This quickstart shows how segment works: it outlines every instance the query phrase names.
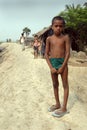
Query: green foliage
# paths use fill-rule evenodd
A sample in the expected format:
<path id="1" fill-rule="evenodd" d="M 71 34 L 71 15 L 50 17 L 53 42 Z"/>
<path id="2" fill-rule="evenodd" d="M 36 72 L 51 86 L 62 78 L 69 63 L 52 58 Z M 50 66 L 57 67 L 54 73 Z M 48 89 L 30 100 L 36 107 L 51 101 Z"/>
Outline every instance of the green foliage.
<path id="1" fill-rule="evenodd" d="M 31 30 L 27 27 L 26 26 L 23 30 L 23 31 L 26 35 L 26 37 L 30 34 Z"/>
<path id="2" fill-rule="evenodd" d="M 72 7 L 71 5 L 66 5 L 66 9 L 59 14 L 59 15 L 63 16 L 66 21 L 66 25 L 69 26 L 70 26 L 76 29 L 76 28 L 78 24 L 83 22 L 87 22 L 87 8 L 86 7 L 82 7 L 79 5 L 78 5 L 75 7 L 72 3 Z"/>
<path id="3" fill-rule="evenodd" d="M 66 22 L 66 28 L 70 28 L 69 29 L 68 33 L 70 34 L 72 38 L 71 37 L 72 41 L 74 38 L 74 44 L 78 44 L 77 45 L 79 48 L 79 50 L 83 50 L 85 44 L 86 46 L 87 44 L 87 4 L 86 2 L 83 6 L 79 5 L 78 4 L 75 8 L 74 4 L 70 5 L 66 5 L 66 6 L 65 10 L 60 13 L 59 15 L 63 17 L 64 17 L 64 18 Z M 72 31 L 76 32 L 74 36 L 72 33 Z M 70 30 L 71 27 L 71 32 Z"/>

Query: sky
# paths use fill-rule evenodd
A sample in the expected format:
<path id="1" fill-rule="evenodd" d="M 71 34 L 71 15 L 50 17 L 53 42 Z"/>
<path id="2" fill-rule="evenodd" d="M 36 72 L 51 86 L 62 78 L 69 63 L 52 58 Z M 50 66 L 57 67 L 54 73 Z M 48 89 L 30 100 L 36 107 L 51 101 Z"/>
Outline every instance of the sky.
<path id="1" fill-rule="evenodd" d="M 65 10 L 65 5 L 70 5 L 74 4 L 76 6 L 78 4 L 83 5 L 87 0 L 0 0 L 0 41 L 5 41 L 10 38 L 13 40 L 15 40 L 19 39 L 22 32 L 25 27 L 28 27 L 31 31 L 30 36 L 32 36 L 32 34 L 36 33 L 41 30 L 45 27 L 47 27 L 52 24 L 51 23 L 52 18 L 60 13 L 60 12 Z"/>

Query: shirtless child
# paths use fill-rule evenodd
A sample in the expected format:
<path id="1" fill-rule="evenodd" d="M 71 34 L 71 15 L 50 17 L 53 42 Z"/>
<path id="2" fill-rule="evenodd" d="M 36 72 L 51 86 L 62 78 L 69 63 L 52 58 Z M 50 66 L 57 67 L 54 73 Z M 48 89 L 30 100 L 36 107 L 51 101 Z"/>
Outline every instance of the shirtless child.
<path id="1" fill-rule="evenodd" d="M 51 106 L 48 110 L 54 113 L 51 114 L 56 117 L 60 117 L 64 115 L 66 112 L 67 114 L 67 102 L 69 93 L 68 76 L 68 65 L 67 65 L 70 54 L 70 40 L 68 35 L 63 35 L 63 33 L 62 33 L 65 26 L 65 22 L 63 18 L 61 16 L 57 16 L 52 19 L 52 28 L 54 33 L 53 34 L 53 35 L 48 37 L 46 41 L 46 45 L 45 56 L 46 60 L 51 72 L 52 81 L 53 83 L 54 93 L 56 104 Z M 64 94 L 63 105 L 61 106 L 59 98 L 59 88 L 58 90 L 59 84 L 58 77 L 59 73 L 61 75 L 62 81 L 64 92 Z M 50 53 L 50 57 L 49 55 Z"/>
<path id="2" fill-rule="evenodd" d="M 40 43 L 38 40 L 38 36 L 35 36 L 33 47 L 34 49 L 34 58 L 37 58 L 38 56 L 38 54 Z"/>

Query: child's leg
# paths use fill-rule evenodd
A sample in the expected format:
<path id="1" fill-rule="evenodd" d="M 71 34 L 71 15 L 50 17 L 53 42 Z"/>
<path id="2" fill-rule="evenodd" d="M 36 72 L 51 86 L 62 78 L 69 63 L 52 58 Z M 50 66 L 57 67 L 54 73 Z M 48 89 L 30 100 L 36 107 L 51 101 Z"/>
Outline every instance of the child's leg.
<path id="1" fill-rule="evenodd" d="M 22 51 L 25 50 L 25 46 L 23 42 L 22 45 Z"/>
<path id="2" fill-rule="evenodd" d="M 37 56 L 37 50 L 34 50 L 34 58 L 38 57 Z"/>
<path id="3" fill-rule="evenodd" d="M 59 95 L 59 88 L 57 87 L 59 87 L 58 74 L 54 73 L 54 74 L 51 73 L 52 80 L 53 84 L 54 94 L 56 102 L 56 103 L 55 107 L 56 105 L 59 109 L 60 106 Z"/>
<path id="4" fill-rule="evenodd" d="M 38 51 L 36 47 L 35 50 L 34 57 L 37 58 L 38 56 Z"/>
<path id="5" fill-rule="evenodd" d="M 69 92 L 68 78 L 68 67 L 66 66 L 62 74 L 61 75 L 63 85 L 64 91 L 64 96 L 62 109 L 64 111 L 68 110 L 67 109 L 67 103 Z"/>
<path id="6" fill-rule="evenodd" d="M 36 53 L 38 57 L 38 48 L 37 46 L 37 50 Z"/>
<path id="7" fill-rule="evenodd" d="M 35 48 L 34 50 L 34 59 L 35 57 Z"/>

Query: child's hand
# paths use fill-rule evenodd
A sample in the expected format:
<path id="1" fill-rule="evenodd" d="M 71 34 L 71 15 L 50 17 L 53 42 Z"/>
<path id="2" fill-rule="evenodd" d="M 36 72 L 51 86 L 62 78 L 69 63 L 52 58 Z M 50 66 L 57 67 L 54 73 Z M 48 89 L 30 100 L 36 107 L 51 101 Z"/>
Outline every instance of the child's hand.
<path id="1" fill-rule="evenodd" d="M 51 73 L 57 73 L 57 70 L 54 68 L 52 68 L 51 71 Z"/>
<path id="2" fill-rule="evenodd" d="M 61 67 L 57 70 L 58 75 L 59 74 L 61 74 L 62 73 L 64 69 Z"/>

